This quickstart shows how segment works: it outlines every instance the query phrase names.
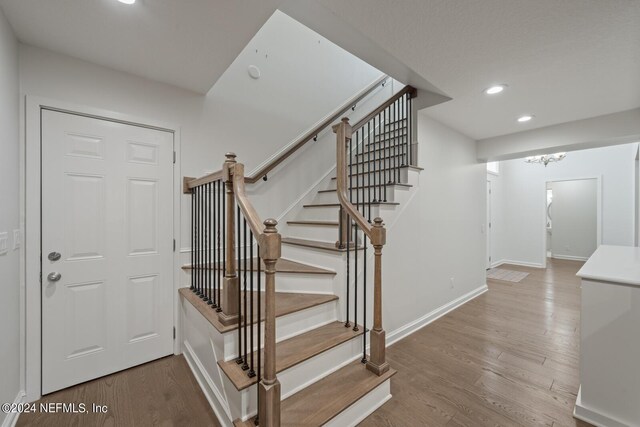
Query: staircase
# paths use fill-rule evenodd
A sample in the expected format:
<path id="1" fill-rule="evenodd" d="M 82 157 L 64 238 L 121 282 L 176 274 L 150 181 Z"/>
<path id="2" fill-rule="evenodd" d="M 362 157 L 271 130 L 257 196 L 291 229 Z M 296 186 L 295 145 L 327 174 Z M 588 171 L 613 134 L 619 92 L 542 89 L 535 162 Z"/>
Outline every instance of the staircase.
<path id="1" fill-rule="evenodd" d="M 260 178 L 244 176 L 244 167 L 229 153 L 222 171 L 197 179 L 185 178 L 185 193 L 192 195 L 193 261 L 183 267 L 191 287 L 180 288 L 185 355 L 223 424 L 232 421 L 235 426 L 286 426 L 355 425 L 390 398 L 390 379 L 396 372 L 385 361 L 385 334 L 382 328 L 382 252 L 386 232 L 380 217 L 390 218 L 409 194 L 420 170 L 413 165 L 413 141 L 411 101 L 415 96 L 414 88 L 406 87 L 352 127 L 345 118 L 334 126 L 337 143 L 335 174 L 326 178 L 281 227 L 283 235 L 279 233 L 274 220 L 261 221 L 245 192 L 244 185 Z"/>

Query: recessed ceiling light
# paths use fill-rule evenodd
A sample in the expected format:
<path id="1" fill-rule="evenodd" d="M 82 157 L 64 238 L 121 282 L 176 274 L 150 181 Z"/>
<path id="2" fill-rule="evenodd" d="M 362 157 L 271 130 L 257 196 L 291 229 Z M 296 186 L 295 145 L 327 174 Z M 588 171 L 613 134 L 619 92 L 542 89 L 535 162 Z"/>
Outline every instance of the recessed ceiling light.
<path id="1" fill-rule="evenodd" d="M 523 115 L 517 119 L 517 121 L 522 123 L 527 122 L 533 119 L 535 117 L 532 115 Z"/>
<path id="2" fill-rule="evenodd" d="M 499 85 L 495 85 L 485 89 L 484 93 L 488 95 L 492 95 L 500 93 L 508 86 L 505 84 L 501 84 Z"/>
<path id="3" fill-rule="evenodd" d="M 136 0 L 117 0 L 120 2 L 124 4 L 130 5 L 135 3 Z"/>

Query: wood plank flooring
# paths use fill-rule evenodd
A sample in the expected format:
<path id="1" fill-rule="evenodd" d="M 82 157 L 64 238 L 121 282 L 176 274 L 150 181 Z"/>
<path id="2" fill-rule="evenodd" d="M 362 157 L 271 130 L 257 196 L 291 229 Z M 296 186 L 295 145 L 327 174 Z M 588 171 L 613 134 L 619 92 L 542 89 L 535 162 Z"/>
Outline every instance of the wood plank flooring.
<path id="1" fill-rule="evenodd" d="M 107 405 L 109 411 L 105 414 L 95 413 L 86 414 L 58 413 L 54 414 L 38 413 L 23 413 L 18 420 L 17 427 L 50 427 L 73 426 L 89 427 L 108 426 L 138 427 L 155 426 L 221 426 L 191 372 L 183 356 L 171 356 L 48 395 L 36 403 L 85 403 L 89 409 L 92 404 Z"/>
<path id="2" fill-rule="evenodd" d="M 488 280 L 489 291 L 387 349 L 388 362 L 398 371 L 392 382 L 393 399 L 363 421 L 362 426 L 565 426 L 586 426 L 590 425 L 573 418 L 572 413 L 579 385 L 579 357 L 580 281 L 575 275 L 583 263 L 571 261 L 550 260 L 546 270 L 505 265 L 500 268 L 529 272 L 529 276 L 519 283 Z"/>

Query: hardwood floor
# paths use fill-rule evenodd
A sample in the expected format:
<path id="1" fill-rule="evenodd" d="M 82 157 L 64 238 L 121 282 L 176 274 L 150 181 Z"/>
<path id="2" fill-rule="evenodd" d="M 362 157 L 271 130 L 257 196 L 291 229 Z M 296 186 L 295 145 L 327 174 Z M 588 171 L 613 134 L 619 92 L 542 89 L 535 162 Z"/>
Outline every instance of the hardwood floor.
<path id="1" fill-rule="evenodd" d="M 17 426 L 59 427 L 65 426 L 95 427 L 100 426 L 136 427 L 155 426 L 219 426 L 217 419 L 205 397 L 201 391 L 183 356 L 171 356 L 48 395 L 36 403 L 84 403 L 90 412 L 92 404 L 105 405 L 109 408 L 106 414 L 95 413 L 85 414 L 59 413 L 53 414 L 39 413 L 24 413 L 19 418 Z"/>
<path id="2" fill-rule="evenodd" d="M 506 265 L 500 268 L 529 272 L 529 276 L 518 283 L 488 280 L 489 291 L 387 349 L 388 362 L 399 371 L 392 382 L 393 399 L 363 421 L 361 426 L 586 426 L 590 425 L 573 418 L 572 413 L 579 385 L 579 357 L 580 281 L 575 275 L 583 263 L 572 261 L 550 260 L 547 270 Z"/>

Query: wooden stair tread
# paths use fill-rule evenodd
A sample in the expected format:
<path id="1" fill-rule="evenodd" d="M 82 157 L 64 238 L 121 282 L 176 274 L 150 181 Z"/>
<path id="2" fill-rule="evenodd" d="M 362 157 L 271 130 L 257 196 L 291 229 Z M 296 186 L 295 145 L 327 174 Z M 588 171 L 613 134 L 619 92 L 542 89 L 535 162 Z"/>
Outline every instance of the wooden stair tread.
<path id="1" fill-rule="evenodd" d="M 337 252 L 346 252 L 346 248 L 342 249 L 336 247 L 334 243 L 314 240 L 304 239 L 292 237 L 282 237 L 282 243 L 287 244 L 299 246 L 308 247 L 325 250 Z M 356 247 L 352 244 L 350 247 L 351 250 L 358 249 L 356 250 L 360 250 L 364 247 L 360 246 Z"/>
<path id="2" fill-rule="evenodd" d="M 276 264 L 276 273 L 308 274 L 319 274 L 336 275 L 335 271 L 330 270 L 283 258 L 280 258 Z M 223 264 L 219 263 L 208 263 L 201 266 L 201 267 L 207 270 L 218 270 L 222 269 Z M 252 259 L 254 271 L 257 271 L 257 257 Z M 183 270 L 191 270 L 194 266 L 190 264 L 182 267 Z M 265 267 L 262 261 L 262 272 L 264 272 Z"/>
<path id="3" fill-rule="evenodd" d="M 380 171 L 392 171 L 396 169 L 397 168 L 385 168 L 383 169 L 378 169 L 374 171 L 361 172 L 350 174 L 352 176 L 359 175 L 363 175 L 376 173 Z M 421 171 L 425 169 L 423 168 L 411 165 L 409 166 L 404 165 L 406 166 L 399 166 L 398 169 L 403 169 L 407 168 L 411 170 Z M 335 176 L 330 179 L 335 180 L 337 179 Z M 394 184 L 392 183 L 386 183 L 389 184 Z"/>
<path id="4" fill-rule="evenodd" d="M 317 204 L 306 204 L 302 206 L 305 208 L 328 207 L 340 207 L 340 203 L 319 203 Z M 399 203 L 397 202 L 371 202 L 370 205 L 399 205 Z"/>
<path id="5" fill-rule="evenodd" d="M 337 295 L 323 294 L 292 293 L 286 292 L 276 292 L 275 297 L 275 307 L 276 317 L 280 317 L 330 302 L 338 299 Z M 180 288 L 179 293 L 197 309 L 219 332 L 224 333 L 238 329 L 236 323 L 228 326 L 222 324 L 219 319 L 218 312 L 190 290 L 189 288 Z M 263 321 L 265 316 L 264 303 L 264 292 L 261 292 L 261 302 L 262 308 L 261 315 Z M 257 304 L 254 304 L 254 311 L 257 312 Z M 243 299 L 244 292 L 240 298 Z M 257 316 L 254 317 L 257 322 Z"/>
<path id="6" fill-rule="evenodd" d="M 358 331 L 353 331 L 353 327 L 345 327 L 343 322 L 336 321 L 282 341 L 276 344 L 276 371 L 279 373 L 352 339 L 363 334 L 363 328 L 360 326 Z M 238 390 L 242 390 L 256 383 L 257 377 L 250 378 L 245 370 L 234 360 L 225 362 L 221 361 L 217 363 Z M 257 355 L 254 351 L 254 360 L 257 365 Z"/>
<path id="7" fill-rule="evenodd" d="M 282 401 L 281 408 L 281 427 L 308 426 L 320 426 L 328 422 L 362 398 L 368 393 L 396 374 L 395 370 L 391 369 L 382 375 L 378 376 L 367 370 L 365 366 L 358 360 L 344 367 Z M 253 426 L 253 419 L 242 422 L 238 419 L 233 423 L 237 427 L 246 427 Z"/>
<path id="8" fill-rule="evenodd" d="M 386 184 L 382 184 L 382 186 L 391 187 L 397 186 L 398 187 L 409 188 L 414 187 L 410 184 L 400 183 L 384 183 Z M 354 190 L 361 189 L 376 188 L 379 186 L 369 185 L 364 185 L 362 186 L 356 186 L 350 188 Z M 337 192 L 337 189 L 328 189 L 324 190 L 319 190 L 318 193 L 324 193 Z"/>

